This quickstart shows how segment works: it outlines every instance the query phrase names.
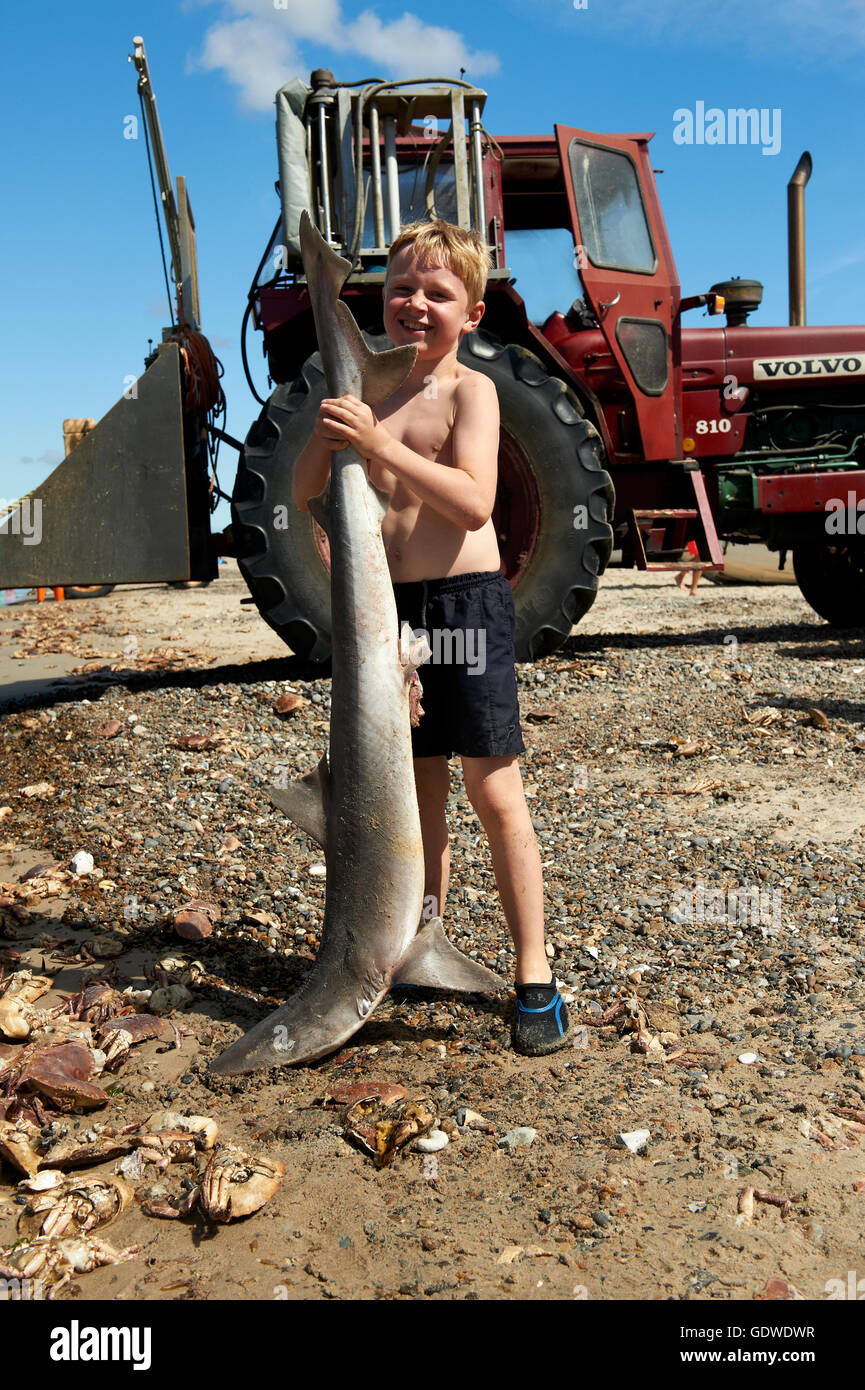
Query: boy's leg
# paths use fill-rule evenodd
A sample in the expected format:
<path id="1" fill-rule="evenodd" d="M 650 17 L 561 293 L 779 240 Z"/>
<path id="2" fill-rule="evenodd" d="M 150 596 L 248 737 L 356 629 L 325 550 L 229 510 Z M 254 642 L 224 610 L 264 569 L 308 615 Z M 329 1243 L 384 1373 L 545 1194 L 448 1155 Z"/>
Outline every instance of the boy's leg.
<path id="1" fill-rule="evenodd" d="M 480 819 L 489 842 L 494 872 L 503 911 L 516 948 L 516 984 L 543 984 L 552 980 L 552 974 L 545 951 L 543 889 L 540 854 L 524 792 L 520 768 L 515 755 L 482 757 L 461 757 L 467 795 Z"/>
<path id="2" fill-rule="evenodd" d="M 433 916 L 443 917 L 449 878 L 449 855 L 448 832 L 445 812 L 449 786 L 449 771 L 447 759 L 443 756 L 414 758 L 414 770 L 424 850 L 425 872 L 424 895 L 424 919 L 428 920 Z"/>

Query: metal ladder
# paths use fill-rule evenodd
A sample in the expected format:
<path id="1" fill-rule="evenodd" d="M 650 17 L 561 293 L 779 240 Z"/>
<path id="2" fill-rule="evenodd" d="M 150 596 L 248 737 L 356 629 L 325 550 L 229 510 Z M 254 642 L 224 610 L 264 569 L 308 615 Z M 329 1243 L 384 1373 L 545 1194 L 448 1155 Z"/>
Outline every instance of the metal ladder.
<path id="1" fill-rule="evenodd" d="M 645 571 L 719 571 L 724 569 L 724 560 L 707 496 L 705 480 L 701 471 L 695 467 L 688 469 L 697 503 L 696 508 L 630 509 L 630 525 L 634 541 L 636 568 Z M 701 522 L 706 546 L 710 557 L 709 561 L 699 559 L 690 561 L 662 562 L 651 562 L 647 558 L 643 529 L 640 522 L 679 520 L 683 522 L 698 518 Z M 662 541 L 666 530 L 665 526 L 659 529 Z"/>

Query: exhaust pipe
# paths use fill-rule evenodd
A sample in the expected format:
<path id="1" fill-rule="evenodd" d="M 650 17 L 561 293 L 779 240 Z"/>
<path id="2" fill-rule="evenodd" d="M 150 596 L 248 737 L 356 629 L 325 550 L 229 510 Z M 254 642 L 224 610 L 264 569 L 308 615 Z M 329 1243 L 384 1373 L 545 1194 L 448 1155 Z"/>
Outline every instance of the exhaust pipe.
<path id="1" fill-rule="evenodd" d="M 805 216 L 805 187 L 812 173 L 812 161 L 809 151 L 804 151 L 787 186 L 788 220 L 788 273 L 789 295 L 789 325 L 804 326 L 806 322 Z"/>

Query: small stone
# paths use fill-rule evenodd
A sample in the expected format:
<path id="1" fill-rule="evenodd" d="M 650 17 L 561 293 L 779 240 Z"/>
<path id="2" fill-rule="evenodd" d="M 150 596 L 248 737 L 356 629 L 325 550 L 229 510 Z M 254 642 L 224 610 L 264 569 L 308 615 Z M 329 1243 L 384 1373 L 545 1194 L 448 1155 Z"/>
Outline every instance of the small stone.
<path id="1" fill-rule="evenodd" d="M 93 871 L 94 865 L 94 860 L 92 855 L 85 851 L 79 851 L 73 857 L 71 861 L 72 872 L 78 876 L 84 876 L 89 874 Z"/>
<path id="2" fill-rule="evenodd" d="M 173 925 L 177 935 L 184 939 L 193 940 L 201 940 L 211 936 L 213 929 L 213 925 L 209 918 L 199 911 L 183 910 L 174 915 Z"/>
<path id="3" fill-rule="evenodd" d="M 759 1060 L 758 1054 L 754 1052 L 744 1052 L 738 1056 L 738 1061 L 742 1064 L 747 1065 L 751 1065 L 755 1063 Z"/>
<path id="4" fill-rule="evenodd" d="M 591 1213 L 592 1221 L 598 1226 L 602 1228 L 606 1228 L 610 1225 L 611 1219 L 610 1214 L 603 1210 L 598 1210 Z"/>
<path id="5" fill-rule="evenodd" d="M 273 709 L 275 713 L 281 716 L 288 716 L 305 703 L 304 698 L 292 692 L 284 691 L 278 696 L 273 705 Z"/>
<path id="6" fill-rule="evenodd" d="M 460 1107 L 456 1114 L 456 1123 L 458 1127 L 490 1133 L 494 1132 L 495 1127 L 491 1121 L 481 1114 L 468 1107 Z"/>
<path id="7" fill-rule="evenodd" d="M 616 1143 L 620 1146 L 635 1154 L 646 1148 L 651 1136 L 651 1131 L 643 1129 L 629 1132 L 621 1132 L 616 1135 Z"/>
<path id="8" fill-rule="evenodd" d="M 499 1147 L 508 1148 L 511 1152 L 517 1147 L 531 1145 L 536 1137 L 537 1131 L 530 1127 L 517 1127 L 506 1134 L 499 1142 Z"/>
<path id="9" fill-rule="evenodd" d="M 422 1153 L 431 1153 L 436 1152 L 444 1148 L 449 1142 L 448 1135 L 441 1130 L 436 1129 L 432 1129 L 426 1135 L 422 1136 L 415 1141 L 415 1148 Z"/>

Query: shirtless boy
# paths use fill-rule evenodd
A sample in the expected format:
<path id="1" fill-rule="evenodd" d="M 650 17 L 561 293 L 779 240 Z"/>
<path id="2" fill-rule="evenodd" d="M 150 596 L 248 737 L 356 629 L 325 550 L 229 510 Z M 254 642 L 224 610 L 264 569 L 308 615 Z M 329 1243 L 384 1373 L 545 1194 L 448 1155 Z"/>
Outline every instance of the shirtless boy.
<path id="1" fill-rule="evenodd" d="M 524 793 L 517 753 L 523 752 L 514 666 L 514 603 L 501 563 L 492 516 L 497 480 L 499 413 L 494 383 L 456 360 L 461 338 L 480 323 L 490 258 L 479 236 L 439 220 L 406 226 L 391 246 L 384 292 L 384 327 L 395 346 L 416 343 L 419 352 L 409 378 L 375 411 L 352 395 L 322 401 L 312 436 L 296 464 L 292 494 L 301 511 L 323 489 L 330 472 L 330 452 L 351 445 L 366 459 L 371 481 L 391 498 L 381 529 L 400 618 L 431 635 L 432 657 L 421 669 L 424 715 L 412 733 L 415 775 L 425 856 L 425 901 L 442 917 L 449 879 L 449 850 L 446 811 L 450 756 L 460 754 L 467 795 L 487 835 L 501 903 L 515 946 L 517 1004 L 512 1036 L 516 1051 L 539 1056 L 562 1047 L 571 1026 L 545 954 L 543 888 L 540 855 Z"/>

